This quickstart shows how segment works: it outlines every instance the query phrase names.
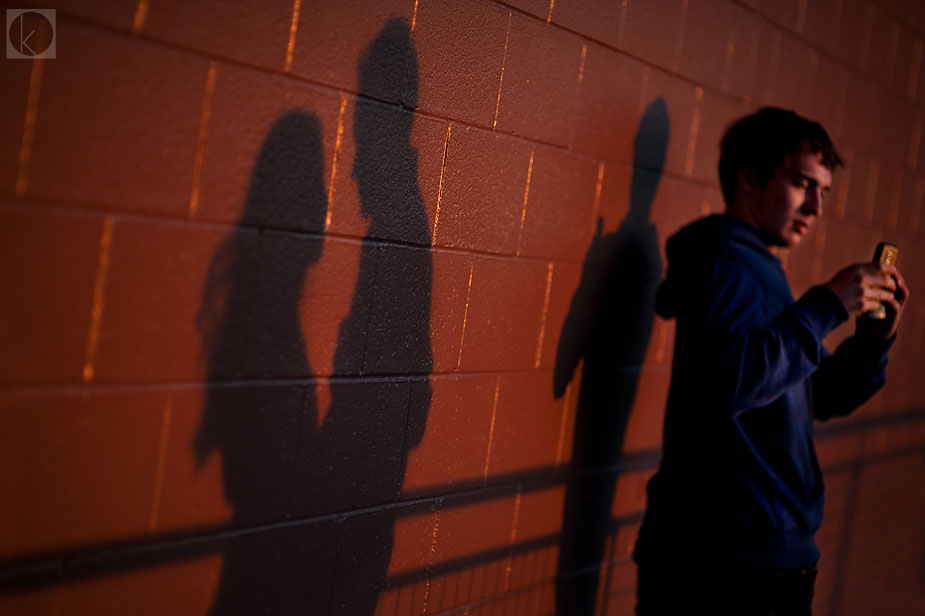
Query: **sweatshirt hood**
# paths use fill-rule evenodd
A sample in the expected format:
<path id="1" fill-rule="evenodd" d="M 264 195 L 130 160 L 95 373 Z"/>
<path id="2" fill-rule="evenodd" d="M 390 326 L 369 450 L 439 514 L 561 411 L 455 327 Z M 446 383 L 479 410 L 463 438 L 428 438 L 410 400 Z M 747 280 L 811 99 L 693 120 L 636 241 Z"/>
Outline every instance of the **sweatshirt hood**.
<path id="1" fill-rule="evenodd" d="M 739 219 L 725 214 L 716 214 L 699 219 L 683 228 L 667 240 L 666 249 L 668 264 L 666 277 L 658 289 L 656 299 L 656 311 L 662 318 L 672 318 L 676 317 L 685 300 L 690 297 L 690 293 L 703 292 L 702 289 L 691 288 L 695 283 L 693 274 L 701 270 L 704 263 L 713 263 L 717 259 L 719 251 L 723 251 L 731 242 L 747 246 L 770 259 L 780 268 L 780 261 L 769 250 L 758 229 Z"/>

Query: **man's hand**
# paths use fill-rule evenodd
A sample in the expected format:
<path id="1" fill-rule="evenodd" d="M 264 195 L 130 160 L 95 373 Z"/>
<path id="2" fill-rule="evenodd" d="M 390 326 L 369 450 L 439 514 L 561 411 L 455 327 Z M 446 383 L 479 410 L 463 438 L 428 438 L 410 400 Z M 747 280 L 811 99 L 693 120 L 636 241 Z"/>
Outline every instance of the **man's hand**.
<path id="1" fill-rule="evenodd" d="M 866 322 L 861 326 L 866 334 L 881 340 L 887 340 L 895 333 L 906 301 L 909 295 L 909 291 L 903 278 L 895 266 L 876 263 L 852 265 L 844 269 L 826 284 L 839 298 L 850 315 L 858 316 L 862 313 L 876 308 L 881 304 L 885 305 L 887 314 L 886 319 Z"/>

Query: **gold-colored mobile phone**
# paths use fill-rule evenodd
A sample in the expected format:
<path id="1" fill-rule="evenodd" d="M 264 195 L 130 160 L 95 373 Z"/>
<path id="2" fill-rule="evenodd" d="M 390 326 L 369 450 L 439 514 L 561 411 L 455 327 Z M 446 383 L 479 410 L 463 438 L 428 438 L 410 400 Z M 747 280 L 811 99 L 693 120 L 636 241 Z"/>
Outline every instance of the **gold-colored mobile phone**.
<path id="1" fill-rule="evenodd" d="M 895 265 L 898 257 L 899 250 L 897 246 L 893 244 L 885 242 L 881 242 L 876 247 L 872 261 L 874 263 L 882 263 L 891 265 Z M 878 320 L 885 319 L 887 315 L 885 306 L 882 304 L 877 308 L 862 314 L 862 316 L 869 319 Z"/>

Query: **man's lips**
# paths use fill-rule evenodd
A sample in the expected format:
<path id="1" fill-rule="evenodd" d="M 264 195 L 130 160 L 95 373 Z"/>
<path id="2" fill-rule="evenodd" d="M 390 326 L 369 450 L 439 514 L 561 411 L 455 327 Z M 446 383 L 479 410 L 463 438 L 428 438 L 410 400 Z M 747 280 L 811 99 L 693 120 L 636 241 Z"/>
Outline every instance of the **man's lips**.
<path id="1" fill-rule="evenodd" d="M 800 221 L 793 221 L 793 227 L 795 231 L 802 235 L 807 233 L 810 226 L 808 222 Z"/>

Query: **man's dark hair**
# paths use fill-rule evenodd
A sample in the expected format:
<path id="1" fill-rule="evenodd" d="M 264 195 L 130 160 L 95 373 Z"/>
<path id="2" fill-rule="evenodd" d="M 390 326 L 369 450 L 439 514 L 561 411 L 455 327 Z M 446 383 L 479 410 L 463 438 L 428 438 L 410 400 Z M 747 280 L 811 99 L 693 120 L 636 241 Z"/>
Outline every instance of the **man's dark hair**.
<path id="1" fill-rule="evenodd" d="M 737 184 L 737 174 L 740 169 L 753 171 L 760 182 L 766 183 L 787 156 L 798 152 L 804 143 L 808 143 L 812 152 L 820 156 L 822 165 L 831 171 L 844 164 L 829 136 L 819 123 L 805 118 L 792 111 L 774 107 L 765 107 L 737 121 L 728 128 L 721 142 L 721 154 L 719 162 L 719 176 L 724 199 L 728 207 L 735 199 Z"/>

